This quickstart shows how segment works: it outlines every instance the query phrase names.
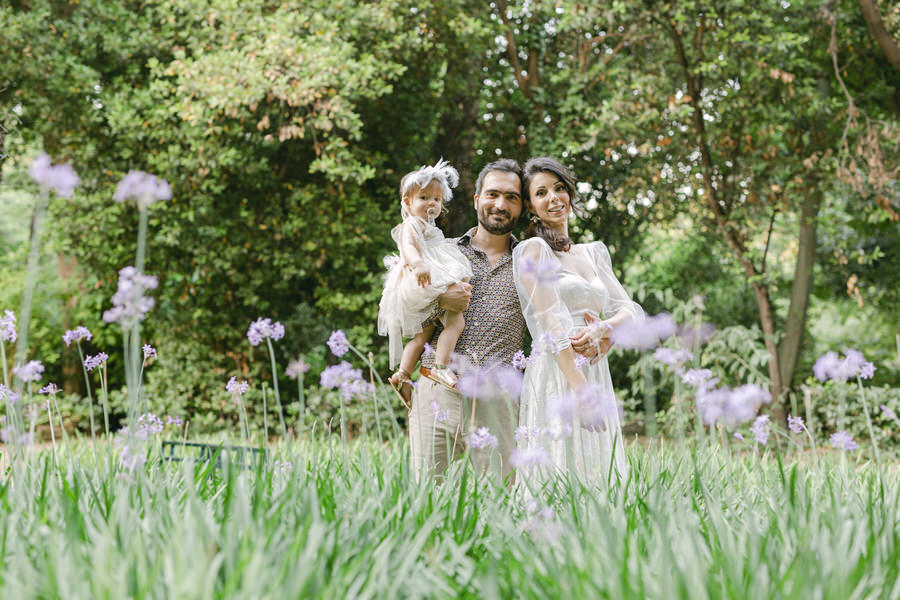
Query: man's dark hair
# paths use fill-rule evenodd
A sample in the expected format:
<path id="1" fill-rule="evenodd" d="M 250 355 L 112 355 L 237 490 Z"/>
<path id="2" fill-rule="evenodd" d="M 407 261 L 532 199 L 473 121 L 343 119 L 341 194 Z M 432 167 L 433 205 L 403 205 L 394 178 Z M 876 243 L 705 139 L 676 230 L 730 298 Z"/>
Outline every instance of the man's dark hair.
<path id="1" fill-rule="evenodd" d="M 480 171 L 476 181 L 475 194 L 480 197 L 484 179 L 489 172 L 496 171 L 510 172 L 515 174 L 522 180 L 522 170 L 518 162 L 513 159 L 506 158 L 502 158 L 489 163 Z"/>

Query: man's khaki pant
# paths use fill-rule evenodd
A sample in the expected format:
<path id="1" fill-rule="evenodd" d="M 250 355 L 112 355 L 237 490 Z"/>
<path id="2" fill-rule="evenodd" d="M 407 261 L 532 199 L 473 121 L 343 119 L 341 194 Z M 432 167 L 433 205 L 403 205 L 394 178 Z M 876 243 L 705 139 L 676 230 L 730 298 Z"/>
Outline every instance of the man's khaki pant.
<path id="1" fill-rule="evenodd" d="M 512 471 L 509 462 L 510 453 L 515 449 L 514 431 L 518 423 L 518 403 L 507 399 L 493 399 L 471 400 L 425 377 L 420 377 L 412 396 L 412 407 L 409 414 L 409 432 L 412 466 L 418 479 L 424 475 L 440 478 L 450 462 L 463 456 L 468 448 L 470 458 L 480 474 L 487 473 L 505 482 Z M 497 447 L 469 448 L 468 439 L 471 433 L 486 426 L 490 433 L 498 439 Z"/>

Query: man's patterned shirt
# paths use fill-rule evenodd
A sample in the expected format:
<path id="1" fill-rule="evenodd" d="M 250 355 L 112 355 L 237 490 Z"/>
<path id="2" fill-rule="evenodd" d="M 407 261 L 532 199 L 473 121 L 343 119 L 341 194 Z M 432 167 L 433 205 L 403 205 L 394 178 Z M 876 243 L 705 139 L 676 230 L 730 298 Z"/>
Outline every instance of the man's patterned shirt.
<path id="1" fill-rule="evenodd" d="M 500 363 L 511 366 L 514 353 L 522 349 L 526 325 L 513 277 L 512 258 L 512 249 L 518 242 L 514 236 L 510 236 L 510 249 L 492 266 L 484 252 L 472 246 L 471 239 L 475 232 L 473 228 L 462 236 L 449 241 L 456 243 L 461 251 L 471 262 L 473 277 L 469 282 L 472 286 L 472 297 L 469 305 L 463 314 L 465 321 L 465 328 L 456 345 L 455 351 L 465 356 L 474 364 L 480 366 Z M 430 369 L 434 364 L 434 353 L 423 355 L 422 364 Z M 442 328 L 439 322 L 430 344 L 435 347 Z"/>

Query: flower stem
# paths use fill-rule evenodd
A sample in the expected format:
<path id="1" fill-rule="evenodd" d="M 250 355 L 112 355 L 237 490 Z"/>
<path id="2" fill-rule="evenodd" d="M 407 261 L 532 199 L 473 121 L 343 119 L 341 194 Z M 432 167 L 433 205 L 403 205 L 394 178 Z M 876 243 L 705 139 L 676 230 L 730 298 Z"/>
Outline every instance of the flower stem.
<path id="1" fill-rule="evenodd" d="M 298 383 L 299 405 L 298 422 L 297 439 L 299 440 L 301 436 L 301 433 L 305 427 L 305 394 L 303 378 L 303 373 L 300 373 L 297 378 Z"/>
<path id="2" fill-rule="evenodd" d="M 85 380 L 85 384 L 89 402 L 89 410 L 91 429 L 92 443 L 95 453 L 95 461 L 96 458 L 95 419 L 93 408 L 93 402 L 90 381 L 88 373 L 84 363 L 84 357 L 79 339 L 76 343 Z"/>
<path id="3" fill-rule="evenodd" d="M 880 465 L 880 456 L 878 446 L 875 438 L 874 431 L 869 413 L 869 409 L 865 393 L 864 387 L 862 384 L 861 378 L 857 375 L 857 381 L 866 419 L 867 426 L 872 444 L 876 463 L 876 465 Z"/>
<path id="4" fill-rule="evenodd" d="M 282 438 L 285 442 L 287 439 L 287 434 L 280 397 L 277 370 L 274 351 L 270 338 L 266 337 L 266 341 L 270 359 L 275 396 L 279 419 L 282 432 Z"/>

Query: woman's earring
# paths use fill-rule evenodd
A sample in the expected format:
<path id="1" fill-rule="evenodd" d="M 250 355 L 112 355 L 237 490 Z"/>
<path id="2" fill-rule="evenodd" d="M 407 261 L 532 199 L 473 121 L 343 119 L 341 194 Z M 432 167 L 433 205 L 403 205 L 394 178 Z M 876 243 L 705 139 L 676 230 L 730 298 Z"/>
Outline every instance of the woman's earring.
<path id="1" fill-rule="evenodd" d="M 540 218 L 537 215 L 533 214 L 530 217 L 531 222 L 536 224 L 540 222 Z"/>

